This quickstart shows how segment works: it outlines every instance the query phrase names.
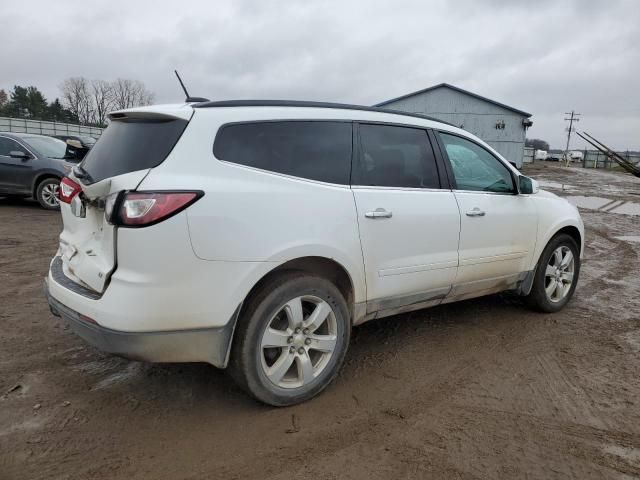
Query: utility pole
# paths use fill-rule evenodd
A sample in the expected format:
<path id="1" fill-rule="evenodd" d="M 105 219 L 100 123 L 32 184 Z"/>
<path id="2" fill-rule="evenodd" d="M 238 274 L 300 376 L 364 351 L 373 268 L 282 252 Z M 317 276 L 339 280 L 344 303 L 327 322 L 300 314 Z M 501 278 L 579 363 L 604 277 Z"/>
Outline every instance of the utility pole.
<path id="1" fill-rule="evenodd" d="M 569 146 L 571 134 L 573 130 L 573 123 L 581 120 L 577 117 L 581 115 L 580 113 L 576 113 L 572 110 L 571 112 L 565 112 L 565 115 L 570 115 L 570 118 L 565 118 L 564 120 L 569 122 L 568 132 L 565 153 L 565 163 L 567 167 L 569 162 L 570 161 L 568 152 L 569 150 Z"/>

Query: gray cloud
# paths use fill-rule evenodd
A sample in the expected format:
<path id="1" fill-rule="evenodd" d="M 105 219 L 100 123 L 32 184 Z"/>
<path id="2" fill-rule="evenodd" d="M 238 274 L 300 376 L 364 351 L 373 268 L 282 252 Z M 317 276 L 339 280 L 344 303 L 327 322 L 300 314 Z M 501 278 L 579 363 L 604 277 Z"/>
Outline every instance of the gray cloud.
<path id="1" fill-rule="evenodd" d="M 244 98 L 294 98 L 370 104 L 446 81 L 533 113 L 534 124 L 528 136 L 546 138 L 554 147 L 563 145 L 565 111 L 575 109 L 584 115 L 580 126 L 619 148 L 640 149 L 640 97 L 637 93 L 640 62 L 640 6 L 635 0 L 543 1 L 378 1 L 347 2 L 335 0 L 300 2 L 270 1 L 169 1 L 53 2 L 23 0 L 2 6 L 0 88 L 10 89 L 15 84 L 39 86 L 50 100 L 59 95 L 58 86 L 65 77 L 81 75 L 90 78 L 130 77 L 144 81 L 160 102 L 177 102 L 183 98 L 171 71 L 178 67 L 192 93 L 215 99 Z"/>

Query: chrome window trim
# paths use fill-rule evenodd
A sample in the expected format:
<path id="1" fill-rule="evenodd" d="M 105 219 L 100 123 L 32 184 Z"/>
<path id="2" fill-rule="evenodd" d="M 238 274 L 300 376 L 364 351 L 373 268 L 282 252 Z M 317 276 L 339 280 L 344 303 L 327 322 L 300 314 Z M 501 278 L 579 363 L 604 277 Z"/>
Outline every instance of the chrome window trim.
<path id="1" fill-rule="evenodd" d="M 453 189 L 452 191 L 455 193 L 467 193 L 478 194 L 489 195 L 510 196 L 516 196 L 520 195 L 516 192 L 496 192 L 477 190 L 471 190 Z"/>
<path id="2" fill-rule="evenodd" d="M 351 188 L 355 190 L 369 189 L 376 190 L 406 191 L 425 192 L 452 192 L 452 189 L 440 188 L 433 188 L 411 187 L 404 187 L 382 186 L 376 186 L 356 185 L 352 185 Z"/>

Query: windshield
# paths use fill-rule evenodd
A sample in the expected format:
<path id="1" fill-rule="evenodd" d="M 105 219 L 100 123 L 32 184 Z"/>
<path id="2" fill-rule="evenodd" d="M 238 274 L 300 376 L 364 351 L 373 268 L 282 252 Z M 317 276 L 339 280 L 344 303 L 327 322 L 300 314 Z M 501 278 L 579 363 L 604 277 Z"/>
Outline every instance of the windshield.
<path id="1" fill-rule="evenodd" d="M 96 141 L 96 139 L 90 136 L 83 136 L 79 137 L 82 143 L 83 142 L 85 144 L 90 145 L 94 144 Z"/>
<path id="2" fill-rule="evenodd" d="M 65 158 L 67 146 L 65 142 L 61 140 L 49 137 L 37 137 L 22 137 L 22 140 L 42 155 L 52 158 L 61 159 Z"/>

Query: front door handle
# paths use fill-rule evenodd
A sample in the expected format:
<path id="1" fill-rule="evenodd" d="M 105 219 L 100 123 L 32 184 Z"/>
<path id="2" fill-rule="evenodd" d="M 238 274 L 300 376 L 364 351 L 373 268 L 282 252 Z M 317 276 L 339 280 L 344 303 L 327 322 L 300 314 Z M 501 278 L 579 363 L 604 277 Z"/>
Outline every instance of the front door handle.
<path id="1" fill-rule="evenodd" d="M 477 207 L 475 207 L 475 208 L 466 212 L 466 215 L 470 217 L 480 217 L 485 216 L 485 212 L 481 210 Z"/>
<path id="2" fill-rule="evenodd" d="M 374 219 L 377 218 L 390 218 L 392 217 L 392 213 L 391 211 L 387 211 L 383 208 L 377 208 L 376 210 L 367 212 L 365 213 L 365 217 Z"/>

